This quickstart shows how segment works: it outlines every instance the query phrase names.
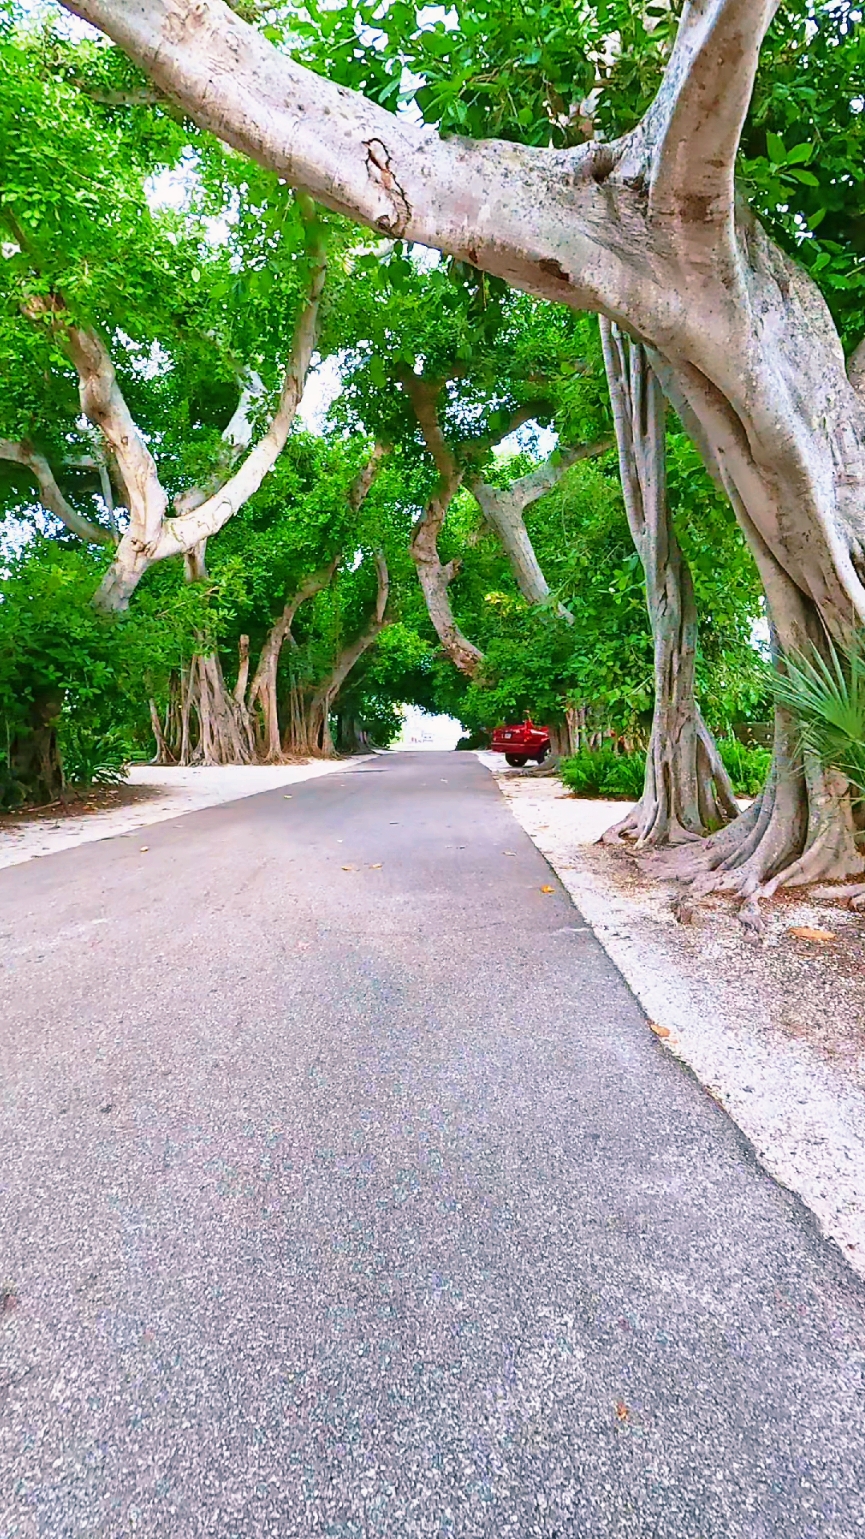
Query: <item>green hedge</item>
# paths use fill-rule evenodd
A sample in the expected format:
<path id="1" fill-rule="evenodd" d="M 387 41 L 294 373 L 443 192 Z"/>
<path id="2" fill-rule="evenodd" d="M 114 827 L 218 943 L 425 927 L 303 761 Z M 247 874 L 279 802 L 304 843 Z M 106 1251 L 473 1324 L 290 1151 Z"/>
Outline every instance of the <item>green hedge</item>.
<path id="1" fill-rule="evenodd" d="M 584 750 L 562 761 L 559 770 L 562 781 L 576 796 L 636 800 L 642 793 L 645 770 L 645 754 L 638 752 L 627 754 L 618 753 L 608 745 L 595 750 Z M 756 796 L 766 780 L 771 762 L 771 752 L 765 748 L 747 747 L 734 738 L 718 739 L 719 752 L 738 796 Z"/>

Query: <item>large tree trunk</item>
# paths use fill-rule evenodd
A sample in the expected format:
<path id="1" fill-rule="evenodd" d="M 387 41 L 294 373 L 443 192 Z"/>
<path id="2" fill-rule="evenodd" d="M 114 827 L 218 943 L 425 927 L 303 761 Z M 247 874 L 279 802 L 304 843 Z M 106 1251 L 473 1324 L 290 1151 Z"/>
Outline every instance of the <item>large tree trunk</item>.
<path id="1" fill-rule="evenodd" d="M 359 660 L 374 643 L 386 623 L 386 611 L 389 589 L 388 569 L 382 551 L 375 554 L 377 581 L 377 594 L 374 612 L 366 629 L 351 643 L 342 649 L 331 671 L 325 679 L 303 698 L 298 691 L 292 699 L 290 722 L 285 744 L 287 751 L 297 751 L 297 745 L 302 744 L 301 752 L 314 756 L 334 757 L 336 751 L 332 738 L 329 718 L 344 683 Z"/>
<path id="2" fill-rule="evenodd" d="M 712 735 L 703 720 L 694 694 L 698 622 L 692 576 L 678 541 L 667 501 L 665 405 L 663 393 L 642 346 L 625 338 L 618 328 L 602 318 L 602 341 L 616 431 L 623 496 L 631 533 L 643 567 L 647 605 L 654 642 L 654 707 L 643 794 L 634 810 L 604 836 L 609 840 L 633 834 L 639 847 L 658 847 L 692 841 L 718 829 L 740 812 Z"/>
<path id="3" fill-rule="evenodd" d="M 252 720 L 242 698 L 248 662 L 248 637 L 242 636 L 239 645 L 239 673 L 237 686 L 233 692 L 226 686 L 218 653 L 196 654 L 170 681 L 165 717 L 161 721 L 154 701 L 150 702 L 151 719 L 157 750 L 154 762 L 158 764 L 186 766 L 247 765 L 259 762 Z"/>
<path id="4" fill-rule="evenodd" d="M 30 706 L 26 726 L 11 737 L 8 746 L 8 772 L 12 800 L 34 805 L 45 805 L 58 800 L 64 788 L 64 778 L 58 743 L 57 729 L 63 702 L 62 690 L 46 689 L 37 693 Z"/>

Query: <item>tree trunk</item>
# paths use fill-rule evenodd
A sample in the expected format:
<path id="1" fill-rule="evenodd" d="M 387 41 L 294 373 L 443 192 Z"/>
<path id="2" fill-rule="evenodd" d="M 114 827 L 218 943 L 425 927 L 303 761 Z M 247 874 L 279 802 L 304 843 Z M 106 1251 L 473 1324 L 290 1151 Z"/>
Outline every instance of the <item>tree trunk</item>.
<path id="1" fill-rule="evenodd" d="M 305 578 L 294 595 L 287 603 L 265 639 L 247 700 L 247 709 L 252 717 L 259 710 L 258 737 L 259 751 L 265 763 L 281 762 L 289 753 L 292 757 L 307 751 L 298 744 L 306 737 L 299 723 L 292 721 L 286 733 L 284 742 L 280 740 L 277 683 L 279 664 L 283 646 L 290 638 L 294 619 L 300 606 L 329 586 L 338 567 L 342 555 L 340 550 L 330 562 Z M 376 443 L 348 490 L 347 498 L 350 511 L 357 514 L 378 475 L 388 451 L 382 443 Z M 293 694 L 293 700 L 297 709 L 297 697 Z"/>
<path id="2" fill-rule="evenodd" d="M 64 789 L 64 778 L 58 743 L 57 729 L 63 702 L 63 691 L 47 689 L 37 693 L 29 708 L 27 725 L 12 736 L 7 749 L 11 799 L 15 802 L 44 806 L 59 799 Z"/>
<path id="3" fill-rule="evenodd" d="M 653 633 L 655 702 L 642 797 L 633 811 L 604 836 L 615 841 L 625 834 L 635 836 L 638 849 L 690 842 L 714 831 L 739 814 L 732 787 L 712 736 L 701 717 L 694 692 L 698 623 L 692 576 L 678 542 L 666 497 L 665 404 L 663 394 L 642 346 L 625 338 L 617 327 L 602 319 L 602 341 L 616 431 L 622 488 L 629 525 L 645 574 L 647 608 Z"/>
<path id="4" fill-rule="evenodd" d="M 302 703 L 299 691 L 292 699 L 290 730 L 290 743 L 303 742 L 303 751 L 313 756 L 333 757 L 336 752 L 331 734 L 329 721 L 330 713 L 349 674 L 366 651 L 371 647 L 386 624 L 386 610 L 389 591 L 389 574 L 383 553 L 377 552 L 375 556 L 377 579 L 377 594 L 374 612 L 366 629 L 351 643 L 341 651 L 330 673 Z"/>
<path id="5" fill-rule="evenodd" d="M 258 711 L 257 740 L 262 761 L 266 763 L 282 762 L 288 754 L 292 757 L 306 750 L 295 743 L 293 733 L 289 730 L 283 743 L 280 738 L 277 684 L 279 663 L 284 643 L 290 636 L 295 615 L 302 604 L 326 588 L 332 579 L 340 560 L 339 553 L 329 564 L 306 578 L 269 631 L 261 651 L 257 668 L 248 694 L 247 709 L 251 715 Z"/>
<path id="6" fill-rule="evenodd" d="M 448 591 L 450 584 L 461 568 L 461 562 L 456 558 L 443 565 L 438 552 L 438 538 L 451 500 L 460 483 L 458 476 L 456 482 L 441 483 L 415 525 L 410 548 L 429 616 L 444 650 L 458 669 L 468 677 L 473 677 L 483 659 L 483 654 L 462 632 L 454 616 Z"/>
<path id="7" fill-rule="evenodd" d="M 246 765 L 259 762 L 252 721 L 243 701 L 226 686 L 218 653 L 195 654 L 187 665 L 171 678 L 164 721 L 160 722 L 155 702 L 150 702 L 151 720 L 157 749 L 154 764 L 185 766 Z M 239 645 L 239 681 L 248 655 L 248 637 L 241 637 Z"/>

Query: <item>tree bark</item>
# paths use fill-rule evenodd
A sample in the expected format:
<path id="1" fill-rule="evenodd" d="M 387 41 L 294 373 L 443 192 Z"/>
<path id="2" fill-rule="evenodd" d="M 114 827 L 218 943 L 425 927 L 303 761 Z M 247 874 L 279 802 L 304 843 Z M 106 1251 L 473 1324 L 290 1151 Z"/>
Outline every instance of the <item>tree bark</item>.
<path id="1" fill-rule="evenodd" d="M 471 476 L 468 484 L 480 507 L 486 521 L 496 533 L 508 558 L 517 584 L 524 597 L 534 605 L 544 605 L 550 600 L 550 589 L 538 560 L 525 524 L 524 510 L 554 487 L 565 472 L 580 460 L 603 453 L 612 446 L 612 439 L 605 439 L 593 444 L 559 450 L 546 461 L 505 489 L 495 488 L 484 481 L 481 476 Z M 560 603 L 556 605 L 556 612 L 569 623 L 573 623 L 573 617 L 567 608 Z"/>
<path id="2" fill-rule="evenodd" d="M 297 751 L 298 744 L 302 744 L 300 751 L 313 756 L 333 757 L 335 753 L 329 722 L 330 713 L 349 674 L 363 655 L 374 643 L 387 622 L 386 611 L 389 592 L 389 573 L 383 552 L 377 552 L 374 557 L 377 576 L 377 594 L 375 607 L 369 624 L 359 636 L 341 651 L 329 675 L 312 693 L 305 708 L 298 712 L 299 719 L 293 719 L 289 729 L 290 736 L 286 746 L 288 751 Z"/>
<path id="3" fill-rule="evenodd" d="M 57 729 L 63 702 L 63 691 L 48 688 L 37 693 L 30 706 L 26 726 L 12 737 L 7 748 L 9 781 L 18 801 L 35 805 L 45 805 L 56 801 L 63 792 L 64 778 L 58 743 Z"/>
<path id="4" fill-rule="evenodd" d="M 411 402 L 426 444 L 438 471 L 438 479 L 435 489 L 414 528 L 410 548 L 429 616 L 443 648 L 458 669 L 468 677 L 473 677 L 483 659 L 483 654 L 461 631 L 453 614 L 448 589 L 462 564 L 457 558 L 443 565 L 439 555 L 438 540 L 450 504 L 462 484 L 463 473 L 442 433 L 438 418 L 438 399 L 445 381 L 423 379 L 406 370 L 401 376 L 401 382 Z"/>
<path id="5" fill-rule="evenodd" d="M 277 407 L 268 429 L 227 478 L 216 475 L 216 489 L 192 488 L 176 500 L 181 512 L 167 520 L 167 495 L 161 484 L 156 463 L 134 421 L 119 386 L 108 350 L 95 330 L 75 325 L 59 296 L 35 296 L 24 305 L 24 311 L 33 321 L 47 320 L 78 372 L 82 412 L 103 436 L 106 449 L 122 483 L 129 514 L 129 526 L 120 541 L 112 563 L 96 595 L 96 606 L 107 611 L 124 610 L 145 571 L 155 562 L 176 555 L 185 556 L 188 576 L 203 574 L 205 542 L 229 520 L 257 490 L 284 447 L 299 405 L 318 334 L 320 303 L 326 276 L 326 248 L 313 203 L 302 193 L 297 197 L 306 229 L 310 276 L 305 302 L 297 322 Z M 254 389 L 247 384 L 224 436 L 232 459 L 249 438 L 248 410 Z"/>
<path id="6" fill-rule="evenodd" d="M 633 834 L 639 849 L 677 844 L 704 837 L 740 814 L 732 788 L 712 735 L 702 719 L 694 692 L 698 622 L 692 576 L 678 541 L 667 501 L 665 406 L 663 393 L 642 346 L 626 339 L 617 327 L 601 319 L 602 340 L 616 433 L 622 488 L 629 527 L 643 567 L 654 649 L 654 707 L 643 794 L 635 809 L 604 836 L 610 841 Z"/>

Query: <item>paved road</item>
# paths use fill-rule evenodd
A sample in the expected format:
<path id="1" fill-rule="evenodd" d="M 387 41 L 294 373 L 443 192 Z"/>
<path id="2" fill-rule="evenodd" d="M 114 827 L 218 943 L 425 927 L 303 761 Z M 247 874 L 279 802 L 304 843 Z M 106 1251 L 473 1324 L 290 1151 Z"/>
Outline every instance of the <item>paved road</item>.
<path id="1" fill-rule="evenodd" d="M 0 873 L 0 926 L 4 939 L 0 1161 L 2 1249 L 0 1536 L 56 1539 L 314 1539 L 442 1539 L 850 1539 L 865 1531 L 864 1292 L 794 1199 L 763 1176 L 725 1115 L 653 1039 L 635 1002 L 473 755 L 422 754 L 372 760 L 352 772 L 208 810 Z"/>

